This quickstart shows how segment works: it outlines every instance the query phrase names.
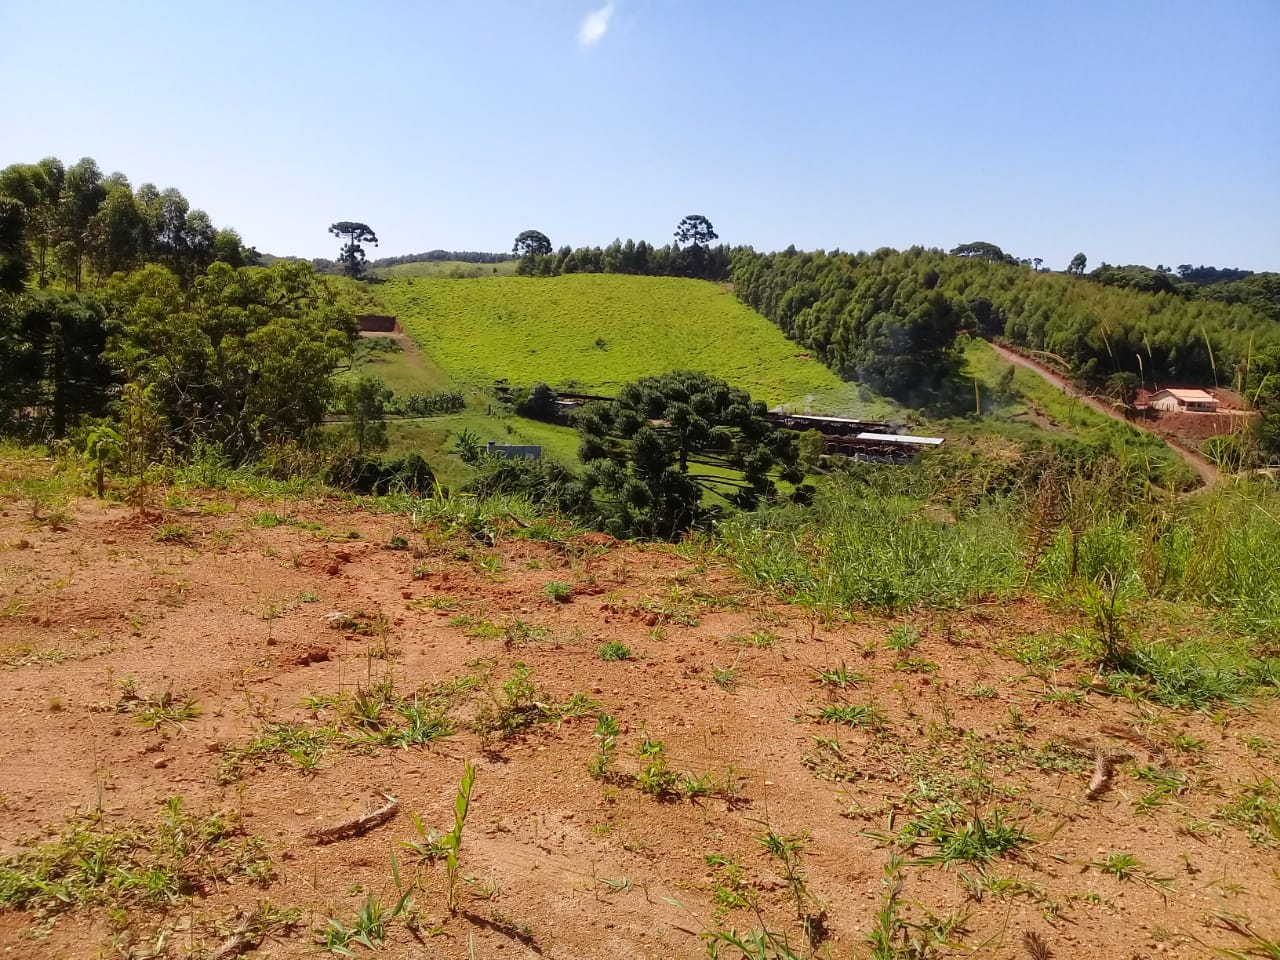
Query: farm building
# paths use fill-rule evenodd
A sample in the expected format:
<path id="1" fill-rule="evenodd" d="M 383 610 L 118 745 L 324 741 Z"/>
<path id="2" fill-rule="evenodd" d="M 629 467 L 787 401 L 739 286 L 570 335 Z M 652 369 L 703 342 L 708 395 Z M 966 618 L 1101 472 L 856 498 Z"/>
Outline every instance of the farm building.
<path id="1" fill-rule="evenodd" d="M 1173 412 L 1196 412 L 1213 413 L 1218 411 L 1219 400 L 1208 392 L 1198 389 L 1189 389 L 1171 388 L 1158 391 L 1151 398 L 1150 405 L 1156 409 Z"/>

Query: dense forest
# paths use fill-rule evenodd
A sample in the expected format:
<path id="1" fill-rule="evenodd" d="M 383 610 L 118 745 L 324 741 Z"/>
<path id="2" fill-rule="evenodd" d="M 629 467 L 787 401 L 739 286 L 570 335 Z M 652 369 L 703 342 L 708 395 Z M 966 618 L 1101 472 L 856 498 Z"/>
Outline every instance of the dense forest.
<path id="1" fill-rule="evenodd" d="M 983 336 L 1005 338 L 1018 345 L 1051 355 L 1073 379 L 1099 384 L 1115 373 L 1133 373 L 1148 387 L 1173 384 L 1234 385 L 1254 354 L 1280 341 L 1280 327 L 1249 306 L 1163 293 L 1151 293 L 980 258 L 951 255 L 939 250 L 916 247 L 902 252 L 882 249 L 870 254 L 784 252 L 764 255 L 741 249 L 735 255 L 733 280 L 739 296 L 846 376 L 857 376 L 868 355 L 884 352 L 868 345 L 884 340 L 886 324 L 892 326 L 891 336 L 913 348 L 943 352 L 961 329 Z M 927 300 L 949 313 L 945 325 L 919 311 Z"/>
<path id="2" fill-rule="evenodd" d="M 134 190 L 124 173 L 103 174 L 94 159 L 83 158 L 69 167 L 51 156 L 36 163 L 17 163 L 0 170 L 0 228 L 6 239 L 0 239 L 0 256 L 7 289 L 16 290 L 31 276 L 41 290 L 56 282 L 80 291 L 88 278 L 95 285 L 115 272 L 130 270 L 148 262 L 161 264 L 188 282 L 216 260 L 240 267 L 257 261 L 257 252 L 244 247 L 236 230 L 215 227 L 207 212 L 193 207 L 177 188 L 159 189 L 148 182 Z"/>
<path id="3" fill-rule="evenodd" d="M 120 457 L 142 445 L 181 454 L 203 443 L 238 461 L 253 457 L 268 446 L 307 440 L 335 398 L 334 370 L 350 352 L 355 333 L 353 318 L 307 264 L 278 263 L 262 269 L 233 229 L 214 229 L 208 215 L 191 207 L 180 191 L 144 185 L 134 192 L 124 174 L 102 175 L 94 161 L 86 158 L 69 167 L 50 157 L 35 164 L 15 164 L 0 171 L 0 376 L 0 433 L 28 441 L 73 437 Z"/>

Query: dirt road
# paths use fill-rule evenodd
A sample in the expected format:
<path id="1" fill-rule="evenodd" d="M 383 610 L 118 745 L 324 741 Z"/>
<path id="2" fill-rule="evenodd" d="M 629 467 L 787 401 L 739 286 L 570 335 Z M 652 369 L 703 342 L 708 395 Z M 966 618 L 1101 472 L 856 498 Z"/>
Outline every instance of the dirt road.
<path id="1" fill-rule="evenodd" d="M 989 342 L 990 346 L 1001 358 L 1014 365 L 1022 367 L 1034 372 L 1069 396 L 1079 400 L 1101 414 L 1157 436 L 1180 455 L 1184 460 L 1201 478 L 1206 486 L 1212 486 L 1221 480 L 1220 471 L 1199 453 L 1186 446 L 1128 420 L 1113 407 L 1086 394 L 1064 377 L 1031 359 L 997 343 Z"/>

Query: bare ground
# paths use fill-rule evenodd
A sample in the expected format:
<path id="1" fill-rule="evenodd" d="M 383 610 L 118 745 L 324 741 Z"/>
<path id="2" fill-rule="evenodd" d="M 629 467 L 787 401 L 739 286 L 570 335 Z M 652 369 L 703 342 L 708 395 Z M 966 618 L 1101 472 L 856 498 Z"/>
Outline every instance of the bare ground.
<path id="1" fill-rule="evenodd" d="M 1208 957 L 1245 944 L 1218 916 L 1248 917 L 1257 931 L 1280 937 L 1280 888 L 1276 843 L 1222 814 L 1252 785 L 1278 779 L 1275 702 L 1190 714 L 1092 692 L 1088 663 L 1023 666 L 1009 655 L 1023 637 L 1056 635 L 1072 624 L 1032 599 L 905 618 L 922 636 L 909 651 L 885 646 L 895 622 L 861 614 L 823 620 L 752 589 L 712 560 L 585 537 L 552 544 L 500 532 L 495 545 L 328 502 L 269 504 L 199 498 L 161 518 L 136 518 L 127 507 L 78 500 L 64 530 L 38 523 L 15 501 L 0 518 L 0 855 L 15 855 L 33 835 L 58 836 L 72 819 L 100 810 L 105 826 L 154 821 L 163 799 L 179 794 L 190 811 L 234 810 L 268 849 L 276 874 L 264 887 L 236 877 L 168 907 L 90 905 L 49 916 L 0 908 L 0 955 L 16 957 L 213 956 L 243 913 L 262 901 L 299 911 L 296 925 L 271 930 L 251 957 L 318 956 L 317 933 L 333 916 L 348 924 L 369 894 L 394 904 L 393 850 L 403 883 L 416 881 L 412 930 L 400 919 L 390 923 L 381 957 L 705 957 L 705 932 L 766 926 L 787 935 L 798 956 L 863 957 L 885 897 L 891 835 L 954 799 L 961 824 L 1000 815 L 1028 838 L 989 862 L 921 863 L 937 845 L 902 846 L 899 943 L 914 938 L 936 950 L 900 956 L 1022 957 L 1031 931 L 1059 957 Z M 228 758 L 274 723 L 322 726 L 300 699 L 372 688 L 389 675 L 400 694 L 471 676 L 473 689 L 452 696 L 453 737 L 412 748 L 331 745 L 312 773 L 280 754 L 228 767 Z M 600 704 L 583 716 L 535 724 L 509 738 L 474 730 L 519 661 L 549 702 L 581 693 Z M 475 762 L 478 777 L 463 837 L 459 912 L 448 911 L 442 864 L 416 864 L 402 841 L 420 841 L 409 814 L 442 831 L 449 826 L 464 758 Z M 636 786 L 643 740 L 662 740 L 671 771 L 711 776 L 713 794 L 692 799 L 648 795 Z M 199 716 L 152 729 L 140 724 L 124 689 L 152 699 L 195 697 Z M 388 793 L 400 802 L 395 817 L 363 835 L 320 846 L 306 835 L 383 805 Z M 597 711 L 613 714 L 623 728 L 611 777 L 589 775 Z M 800 839 L 801 903 L 760 840 L 767 830 Z M 885 719 L 867 728 L 819 721 L 824 706 L 876 706 Z M 1096 750 L 1119 755 L 1110 788 L 1087 800 Z M 815 677 L 842 664 L 860 676 L 842 690 Z M 608 640 L 627 644 L 635 659 L 607 663 L 596 652 Z M 572 601 L 556 604 L 543 590 L 549 580 L 572 585 Z M 1138 862 L 1121 877 L 1101 866 L 1116 853 Z M 810 914 L 815 948 L 806 943 L 798 914 Z M 1182 786 L 1156 796 L 1155 776 Z"/>

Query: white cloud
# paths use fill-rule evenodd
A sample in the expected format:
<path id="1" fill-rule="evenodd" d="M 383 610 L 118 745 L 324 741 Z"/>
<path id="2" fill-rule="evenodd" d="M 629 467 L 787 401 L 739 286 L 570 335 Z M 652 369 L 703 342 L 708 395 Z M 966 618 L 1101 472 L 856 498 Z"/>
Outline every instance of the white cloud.
<path id="1" fill-rule="evenodd" d="M 584 47 L 591 47 L 598 43 L 605 35 L 608 30 L 614 9 L 614 4 L 611 0 L 601 8 L 590 12 L 584 17 L 578 32 L 578 40 L 580 45 Z"/>

